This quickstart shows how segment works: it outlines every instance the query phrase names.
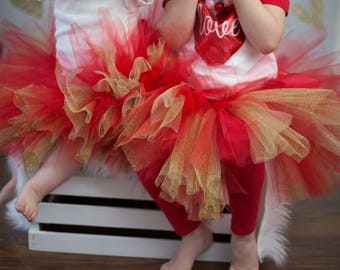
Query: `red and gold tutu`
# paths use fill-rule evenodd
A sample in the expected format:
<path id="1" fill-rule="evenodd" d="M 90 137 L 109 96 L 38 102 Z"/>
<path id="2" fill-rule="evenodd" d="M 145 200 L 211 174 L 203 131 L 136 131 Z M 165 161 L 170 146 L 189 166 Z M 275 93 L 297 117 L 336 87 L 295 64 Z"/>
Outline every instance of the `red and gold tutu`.
<path id="1" fill-rule="evenodd" d="M 159 33 L 154 27 L 152 22 L 148 23 L 144 20 L 140 20 L 128 33 L 122 34 L 120 23 L 112 20 L 107 12 L 102 12 L 100 17 L 103 40 L 99 45 L 92 42 L 90 37 L 84 30 L 77 26 L 72 27 L 71 40 L 78 68 L 73 72 L 65 72 L 58 68 L 56 70 L 59 85 L 65 99 L 65 111 L 73 126 L 68 138 L 81 140 L 77 155 L 78 160 L 85 162 L 100 148 L 111 160 L 125 158 L 121 152 L 121 148 L 116 148 L 117 140 L 124 128 L 123 124 L 133 108 L 145 102 L 151 96 L 155 96 L 169 88 L 182 82 L 188 75 L 188 64 L 176 57 L 166 46 L 163 40 L 159 38 Z M 146 109 L 142 114 L 147 113 Z"/>
<path id="2" fill-rule="evenodd" d="M 272 162 L 271 169 L 278 198 L 283 202 L 327 194 L 338 185 L 336 175 L 339 171 L 339 133 L 339 98 L 333 90 L 314 88 L 273 88 L 274 82 L 270 81 L 259 89 L 252 89 L 253 85 L 245 86 L 237 96 L 223 96 L 224 89 L 216 89 L 215 93 L 222 91 L 219 99 L 208 98 L 205 92 L 192 89 L 187 85 L 181 85 L 169 89 L 149 102 L 137 106 L 125 120 L 127 128 L 122 132 L 124 144 L 123 148 L 133 168 L 137 171 L 150 166 L 159 159 L 160 149 L 166 145 L 172 150 L 161 171 L 155 183 L 163 189 L 162 196 L 169 200 L 175 200 L 185 205 L 192 219 L 218 218 L 226 202 L 224 181 L 234 181 L 231 192 L 243 192 L 236 179 L 223 179 L 222 172 L 221 161 L 234 163 L 241 167 L 250 163 Z M 131 130 L 130 119 L 140 119 L 139 123 Z M 149 118 L 141 117 L 140 111 L 149 110 Z"/>
<path id="3" fill-rule="evenodd" d="M 153 26 L 142 19 L 126 36 L 117 33 L 117 24 L 103 12 L 101 25 L 105 38 L 100 45 L 93 44 L 86 30 L 73 26 L 73 45 L 78 66 L 75 70 L 64 72 L 56 61 L 51 34 L 47 35 L 40 31 L 43 42 L 11 27 L 7 40 L 13 49 L 6 52 L 0 66 L 2 77 L 0 84 L 1 105 L 0 137 L 1 149 L 10 154 L 18 154 L 27 162 L 42 161 L 49 150 L 59 138 L 64 137 L 79 144 L 76 159 L 86 163 L 98 150 L 114 160 L 126 158 L 136 172 L 166 159 L 155 182 L 162 190 L 161 196 L 168 200 L 179 202 L 185 206 L 192 219 L 203 219 L 218 218 L 227 201 L 226 181 L 232 181 L 230 193 L 244 193 L 237 179 L 224 177 L 228 168 L 221 165 L 229 162 L 241 167 L 253 163 L 265 162 L 274 180 L 273 184 L 279 200 L 283 202 L 327 194 L 340 184 L 338 178 L 340 159 L 340 100 L 338 95 L 340 74 L 334 72 L 336 64 L 329 62 L 333 55 L 308 58 L 305 51 L 294 50 L 294 61 L 288 61 L 282 49 L 278 51 L 279 74 L 277 78 L 246 83 L 218 89 L 195 89 L 185 81 L 190 74 L 190 59 L 179 58 L 169 50 Z M 326 65 L 316 68 L 318 62 Z M 294 40 L 290 40 L 290 46 L 294 46 Z"/>
<path id="4" fill-rule="evenodd" d="M 141 20 L 130 29 L 131 34 L 122 34 L 120 22 L 112 20 L 108 12 L 102 11 L 100 15 L 103 38 L 101 44 L 93 43 L 89 34 L 74 23 L 70 34 L 77 67 L 71 70 L 64 69 L 56 59 L 54 32 L 54 20 L 52 16 L 48 29 L 35 24 L 33 31 L 25 32 L 7 21 L 2 35 L 5 51 L 0 64 L 2 74 L 0 94 L 1 95 L 0 150 L 10 155 L 14 155 L 29 167 L 33 167 L 41 163 L 60 137 L 65 138 L 78 145 L 76 160 L 85 163 L 98 152 L 106 157 L 107 163 L 122 163 L 126 167 L 126 160 L 120 149 L 115 149 L 116 140 L 122 129 L 121 121 L 132 108 L 140 103 L 155 89 L 162 88 L 166 89 L 183 81 L 188 75 L 188 65 L 176 57 L 166 46 L 154 26 L 156 22 Z M 68 61 L 67 56 L 63 54 L 62 59 L 64 63 Z M 150 94 L 155 95 L 158 90 Z"/>
<path id="5" fill-rule="evenodd" d="M 152 166 L 165 158 L 164 163 L 155 182 L 162 190 L 160 196 L 169 201 L 176 201 L 184 205 L 193 220 L 218 218 L 227 202 L 226 181 L 229 181 L 229 193 L 245 193 L 240 184 L 224 164 L 231 163 L 240 167 L 251 164 L 265 162 L 267 173 L 271 177 L 277 198 L 281 203 L 325 195 L 339 186 L 340 142 L 340 99 L 338 94 L 340 87 L 339 63 L 335 63 L 335 53 L 327 55 L 314 55 L 313 51 L 325 36 L 318 35 L 316 40 L 307 47 L 296 43 L 300 38 L 294 39 L 291 34 L 284 39 L 284 46 L 277 51 L 279 71 L 275 79 L 260 80 L 217 89 L 194 89 L 190 84 L 182 83 L 167 89 L 158 90 L 133 109 L 122 121 L 123 129 L 115 146 L 122 148 L 134 170 L 139 171 Z M 289 50 L 290 47 L 303 49 Z M 286 51 L 292 53 L 287 56 Z"/>
<path id="6" fill-rule="evenodd" d="M 35 35 L 26 33 L 9 22 L 5 22 L 2 37 L 4 44 L 4 53 L 0 61 L 0 71 L 1 75 L 0 80 L 0 108 L 0 127 L 1 131 L 0 140 L 1 150 L 10 155 L 14 156 L 20 160 L 24 160 L 27 167 L 34 167 L 42 162 L 55 143 L 57 139 L 66 134 L 71 127 L 70 123 L 63 109 L 64 102 L 64 98 L 59 89 L 54 72 L 56 64 L 54 48 L 53 27 L 53 23 L 49 24 L 48 32 L 37 24 L 31 26 Z"/>

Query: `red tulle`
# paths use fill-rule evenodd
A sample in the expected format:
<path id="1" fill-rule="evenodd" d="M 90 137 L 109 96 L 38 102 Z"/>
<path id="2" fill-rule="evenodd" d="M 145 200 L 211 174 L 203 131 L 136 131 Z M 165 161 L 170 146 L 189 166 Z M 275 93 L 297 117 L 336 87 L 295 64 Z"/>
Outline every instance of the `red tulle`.
<path id="1" fill-rule="evenodd" d="M 103 40 L 97 44 L 85 30 L 74 24 L 70 34 L 77 67 L 73 70 L 63 70 L 56 61 L 52 26 L 46 34 L 40 27 L 37 36 L 30 36 L 8 23 L 5 33 L 5 52 L 0 64 L 1 77 L 0 82 L 0 141 L 1 149 L 7 153 L 18 155 L 25 160 L 34 163 L 40 162 L 61 136 L 76 141 L 79 145 L 76 158 L 85 163 L 98 151 L 104 153 L 108 164 L 130 164 L 136 172 L 164 163 L 155 182 L 162 190 L 161 196 L 168 200 L 177 201 L 184 205 L 192 219 L 218 218 L 227 201 L 226 181 L 231 193 L 245 193 L 237 178 L 230 175 L 221 164 L 232 164 L 241 167 L 251 164 L 265 162 L 279 200 L 283 202 L 326 194 L 339 185 L 338 177 L 340 160 L 339 94 L 340 83 L 339 64 L 335 60 L 336 53 L 322 55 L 316 50 L 325 36 L 319 31 L 307 41 L 292 33 L 283 39 L 282 46 L 276 52 L 279 69 L 277 78 L 261 80 L 218 89 L 195 89 L 186 83 L 188 76 L 193 77 L 191 65 L 197 56 L 190 58 L 180 58 L 168 48 L 155 27 L 155 20 L 143 20 L 131 25 L 127 32 L 119 32 L 123 28 L 104 11 L 100 14 Z"/>
<path id="2" fill-rule="evenodd" d="M 52 18 L 47 30 L 37 24 L 32 26 L 32 30 L 35 34 L 27 33 L 8 22 L 4 22 L 4 30 L 2 33 L 2 38 L 5 48 L 3 56 L 0 63 L 1 107 L 1 119 L 0 123 L 1 133 L 1 150 L 10 155 L 15 155 L 17 158 L 25 160 L 27 166 L 33 166 L 38 164 L 42 161 L 53 146 L 57 138 L 65 134 L 65 130 L 70 129 L 70 122 L 67 118 L 63 109 L 64 103 L 64 98 L 58 87 L 55 75 L 55 68 L 56 62 L 55 55 Z"/>

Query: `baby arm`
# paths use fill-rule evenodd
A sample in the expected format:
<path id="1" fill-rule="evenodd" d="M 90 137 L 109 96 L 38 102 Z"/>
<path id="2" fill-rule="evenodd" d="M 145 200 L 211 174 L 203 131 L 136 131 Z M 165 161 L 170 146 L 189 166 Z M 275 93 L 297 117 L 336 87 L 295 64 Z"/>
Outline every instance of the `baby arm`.
<path id="1" fill-rule="evenodd" d="M 194 26 L 197 7 L 198 0 L 173 0 L 169 1 L 165 1 L 164 14 L 162 21 L 161 28 L 161 32 L 164 37 L 168 43 L 172 48 L 177 49 L 183 46 L 190 38 L 192 34 Z"/>
<path id="2" fill-rule="evenodd" d="M 260 0 L 234 0 L 233 2 L 241 25 L 244 32 L 247 38 L 252 44 L 255 48 L 261 52 L 266 54 L 270 53 L 275 50 L 278 45 L 284 30 L 285 22 L 285 11 L 279 7 L 272 5 L 262 4 Z"/>

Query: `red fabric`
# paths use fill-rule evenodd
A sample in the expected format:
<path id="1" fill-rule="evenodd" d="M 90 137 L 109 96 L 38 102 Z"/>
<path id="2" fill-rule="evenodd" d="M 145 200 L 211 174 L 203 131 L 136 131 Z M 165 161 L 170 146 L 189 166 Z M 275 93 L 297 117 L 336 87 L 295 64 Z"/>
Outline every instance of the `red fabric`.
<path id="1" fill-rule="evenodd" d="M 195 49 L 198 55 L 210 66 L 217 66 L 222 65 L 228 61 L 240 48 L 243 45 L 246 38 L 239 22 L 237 12 L 233 4 L 222 4 L 222 2 L 215 1 L 215 7 L 211 7 L 205 0 L 198 0 L 197 15 L 194 29 L 195 45 Z M 289 6 L 289 1 L 285 0 L 278 1 L 270 0 L 271 1 L 264 0 L 263 3 L 280 6 L 287 14 Z"/>
<path id="2" fill-rule="evenodd" d="M 237 178 L 245 193 L 233 193 L 229 192 L 230 206 L 229 206 L 232 213 L 231 226 L 231 231 L 237 235 L 247 235 L 254 231 L 256 227 L 262 188 L 264 180 L 264 164 L 251 165 L 243 167 L 239 167 L 234 164 L 225 162 L 224 165 L 224 174 L 229 191 L 235 189 L 229 185 L 235 181 L 228 181 L 232 178 Z M 157 176 L 165 160 L 160 160 L 152 166 L 142 170 L 137 173 L 144 187 L 158 206 L 163 212 L 173 227 L 177 235 L 182 236 L 194 231 L 200 224 L 200 222 L 192 221 L 188 219 L 188 215 L 185 209 L 180 205 L 178 203 L 165 201 L 159 197 L 160 189 L 154 185 L 154 180 Z"/>
<path id="3" fill-rule="evenodd" d="M 154 182 L 159 172 L 163 165 L 165 160 L 160 160 L 152 166 L 137 172 L 138 177 L 146 190 L 150 195 L 158 206 L 163 212 L 174 229 L 177 235 L 182 236 L 186 235 L 190 233 L 196 229 L 200 224 L 200 222 L 188 220 L 188 215 L 184 207 L 177 203 L 173 202 L 169 202 L 159 197 L 160 192 L 160 188 L 156 186 Z"/>
<path id="4" fill-rule="evenodd" d="M 5 49 L 0 61 L 0 149 L 8 155 L 14 156 L 18 159 L 24 159 L 27 167 L 39 164 L 44 158 L 59 137 L 65 135 L 70 128 L 71 124 L 66 115 L 63 109 L 64 103 L 64 97 L 59 89 L 55 75 L 55 69 L 56 63 L 54 47 L 53 24 L 52 18 L 46 30 L 37 24 L 32 25 L 34 35 L 26 32 L 7 21 L 3 22 L 3 30 L 1 33 L 1 40 Z"/>
<path id="5" fill-rule="evenodd" d="M 216 12 L 216 10 L 212 10 L 202 1 L 200 1 L 197 10 L 197 15 L 194 32 L 196 52 L 203 58 L 208 65 L 213 66 L 222 65 L 227 62 L 232 55 L 242 46 L 246 38 L 244 33 L 241 28 L 236 11 L 233 5 L 228 5 L 220 12 Z M 214 31 L 212 25 L 218 25 Z"/>
<path id="6" fill-rule="evenodd" d="M 264 4 L 268 4 L 273 5 L 280 7 L 285 10 L 286 14 L 288 14 L 290 3 L 290 1 L 288 0 L 262 0 L 260 1 Z"/>
<path id="7" fill-rule="evenodd" d="M 224 163 L 225 169 L 226 180 L 230 180 L 230 178 L 237 178 L 239 183 L 243 189 L 245 193 L 232 193 L 229 191 L 235 189 L 230 185 L 235 181 L 225 181 L 228 187 L 230 204 L 229 206 L 232 214 L 231 225 L 231 231 L 237 235 L 247 235 L 254 231 L 256 227 L 260 202 L 261 198 L 261 193 L 264 180 L 264 173 L 265 171 L 263 163 L 250 165 L 242 167 L 239 167 L 233 164 L 228 163 Z"/>
<path id="8" fill-rule="evenodd" d="M 251 162 L 249 154 L 249 142 L 246 137 L 245 124 L 240 120 L 231 114 L 219 109 L 227 105 L 221 101 L 212 102 L 215 109 L 220 112 L 217 115 L 217 122 L 221 124 L 217 136 L 220 140 L 219 154 L 224 166 L 223 171 L 223 179 L 227 186 L 229 192 L 230 206 L 232 213 L 231 230 L 238 235 L 246 235 L 252 232 L 255 228 L 257 220 L 260 198 L 264 176 L 264 167 L 263 163 L 255 165 Z M 137 174 L 144 187 L 158 206 L 163 212 L 173 227 L 177 235 L 183 236 L 191 232 L 197 228 L 200 223 L 189 219 L 184 207 L 178 203 L 170 202 L 160 198 L 161 189 L 155 185 L 155 181 L 165 161 L 173 148 L 175 138 L 168 132 L 165 137 L 169 139 L 160 144 L 157 140 L 153 143 L 140 140 L 133 143 L 124 150 L 133 149 L 132 151 L 126 151 L 131 159 L 131 152 L 134 152 L 144 160 L 148 160 L 150 165 L 138 171 Z M 195 91 L 190 93 L 198 96 L 190 98 L 187 92 L 187 102 L 194 101 L 188 107 L 193 106 L 204 107 L 202 102 L 199 102 L 199 92 Z"/>
<path id="9" fill-rule="evenodd" d="M 207 91 L 193 91 L 188 87 L 184 86 L 174 89 L 172 93 L 174 98 L 184 97 L 183 115 L 176 131 L 165 126 L 158 134 L 155 126 L 152 130 L 147 128 L 156 122 L 137 117 L 145 122 L 136 124 L 136 131 L 139 124 L 143 125 L 138 131 L 142 138 L 147 137 L 151 140 L 140 139 L 146 144 L 136 149 L 133 141 L 129 143 L 132 150 L 127 158 L 137 155 L 139 163 L 149 163 L 136 170 L 144 186 L 167 217 L 179 235 L 184 235 L 194 230 L 199 224 L 188 219 L 184 208 L 177 204 L 164 201 L 158 197 L 160 191 L 154 184 L 157 175 L 173 147 L 175 140 L 183 134 L 186 121 L 190 120 L 189 116 L 202 114 L 202 120 L 212 119 L 216 122 L 205 121 L 197 136 L 199 142 L 207 142 L 194 144 L 194 153 L 198 153 L 208 148 L 215 141 L 201 140 L 211 134 L 215 134 L 220 161 L 224 163 L 223 180 L 228 186 L 231 208 L 233 213 L 232 224 L 232 232 L 241 235 L 248 234 L 253 230 L 256 223 L 258 208 L 263 180 L 263 165 L 251 165 L 248 135 L 246 133 L 246 125 L 237 116 L 230 113 L 247 100 L 247 92 L 258 89 L 289 87 L 312 87 L 339 88 L 339 75 L 334 73 L 331 65 L 334 54 L 330 54 L 321 58 L 314 58 L 306 53 L 316 47 L 317 43 L 304 43 L 310 46 L 295 46 L 303 43 L 299 34 L 297 43 L 290 37 L 277 52 L 278 63 L 280 72 L 278 78 L 273 81 L 254 82 L 248 85 L 240 85 L 235 89 L 207 89 Z M 294 116 L 294 108 L 281 108 L 282 103 L 266 102 L 266 106 L 275 111 L 293 113 L 292 128 L 308 138 L 316 139 L 312 142 L 310 155 L 300 163 L 291 163 L 289 167 L 283 166 L 291 159 L 283 155 L 276 157 L 276 168 L 287 168 L 287 177 L 277 180 L 285 185 L 294 189 L 296 183 L 309 186 L 309 196 L 314 196 L 327 193 L 333 189 L 333 185 L 327 183 L 325 179 L 332 179 L 333 175 L 327 176 L 324 172 L 335 173 L 334 167 L 339 171 L 339 157 L 334 158 L 332 153 L 328 153 L 322 146 L 317 144 L 319 139 L 314 133 L 314 126 L 301 125 L 302 120 Z M 142 74 L 140 80 L 143 86 L 141 93 L 143 101 L 140 105 L 132 108 L 128 115 L 131 120 L 133 115 L 144 113 L 147 118 L 156 98 L 174 84 L 182 80 L 182 70 L 172 67 L 169 72 L 169 63 L 160 60 L 158 65 L 154 63 L 153 69 Z M 93 131 L 102 112 L 103 101 L 99 98 L 107 97 L 107 92 L 99 94 L 98 89 L 91 88 L 89 99 L 94 100 L 98 97 L 97 107 L 93 110 L 95 114 L 90 122 L 86 123 L 88 130 Z M 84 60 L 84 66 L 79 58 L 79 63 L 85 73 L 79 73 L 79 78 L 90 85 L 95 84 L 99 78 L 86 75 L 94 74 L 93 68 L 106 69 L 100 65 L 99 58 L 94 62 L 89 64 L 92 68 L 86 69 L 88 62 Z M 118 50 L 117 60 L 118 68 L 123 74 L 128 75 L 134 58 L 126 60 L 123 56 L 125 50 Z M 4 97 L 1 101 L 6 107 L 13 98 L 13 92 L 4 91 Z M 10 102 L 9 107 L 13 111 L 5 110 L 9 115 L 4 116 L 6 120 L 13 115 L 19 114 L 18 108 Z M 40 101 L 37 103 L 62 112 L 62 102 L 50 107 L 49 103 Z M 49 86 L 48 76 L 37 76 L 40 84 Z M 293 173 L 295 168 L 301 170 L 302 177 L 297 180 Z M 60 95 L 58 89 L 53 87 L 56 78 L 52 75 L 52 93 Z M 14 77 L 5 76 L 6 80 L 12 78 L 14 83 L 26 82 L 27 78 L 14 81 Z M 141 56 L 145 56 L 145 51 L 141 44 L 141 48 L 134 48 L 135 53 L 142 51 Z M 41 58 L 32 58 L 33 67 L 39 66 L 34 60 L 41 62 Z M 33 92 L 41 98 L 46 97 L 33 87 Z M 165 65 L 167 69 L 167 73 L 159 75 L 158 70 L 162 70 Z M 131 128 L 131 123 L 126 115 L 127 128 Z M 45 114 L 33 110 L 33 116 Z M 106 139 L 99 135 L 99 141 L 106 143 Z M 49 97 L 54 96 L 45 91 L 45 95 Z M 50 68 L 48 73 L 53 74 L 54 69 Z M 184 161 L 192 161 L 192 156 Z M 31 99 L 23 98 L 26 103 Z M 67 119 L 61 123 L 70 123 Z M 144 148 L 149 151 L 137 151 Z M 130 44 L 140 44 L 136 41 Z M 34 119 L 30 114 L 28 119 Z M 319 160 L 325 161 L 320 165 Z M 55 100 L 50 97 L 49 102 Z M 61 127 L 60 133 L 65 130 Z M 200 190 L 196 195 L 201 195 Z M 33 126 L 30 122 L 27 126 Z M 44 91 L 44 87 L 39 90 Z M 201 157 L 205 155 L 196 155 Z"/>

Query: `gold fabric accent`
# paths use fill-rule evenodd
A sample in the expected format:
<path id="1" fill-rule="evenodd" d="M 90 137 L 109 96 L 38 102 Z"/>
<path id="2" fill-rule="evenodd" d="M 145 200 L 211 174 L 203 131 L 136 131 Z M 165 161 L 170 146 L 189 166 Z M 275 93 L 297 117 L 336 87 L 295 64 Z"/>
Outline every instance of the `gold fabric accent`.
<path id="1" fill-rule="evenodd" d="M 340 156 L 340 115 L 339 98 L 334 90 L 325 89 L 291 88 L 286 88 L 282 89 L 277 89 L 258 91 L 253 91 L 250 95 L 268 104 L 284 104 L 285 108 L 282 109 L 292 115 L 302 123 L 314 125 L 315 134 L 313 134 L 312 138 L 314 137 L 320 145 L 339 156 Z"/>
<path id="2" fill-rule="evenodd" d="M 306 156 L 308 152 L 309 146 L 308 140 L 289 127 L 291 123 L 291 119 L 288 114 L 277 111 L 273 111 L 254 102 L 247 101 L 238 108 L 232 109 L 231 112 L 247 123 L 248 133 L 251 143 L 251 152 L 253 160 L 256 163 L 271 160 L 280 153 L 285 152 L 290 156 L 298 160 L 302 160 L 304 156 Z"/>
<path id="3" fill-rule="evenodd" d="M 190 160 L 190 155 L 195 142 L 195 139 L 198 133 L 201 121 L 202 120 L 200 115 L 196 114 L 188 117 L 185 125 L 175 145 L 172 153 L 165 163 L 156 180 L 156 185 L 161 185 L 163 190 L 167 190 L 167 194 L 172 198 L 176 198 L 178 194 L 177 193 L 181 185 L 184 185 L 188 187 L 186 191 L 189 195 L 198 192 L 198 182 L 194 181 L 195 175 L 193 168 L 186 163 Z M 187 182 L 183 182 L 184 179 Z"/>
<path id="4" fill-rule="evenodd" d="M 29 171 L 33 170 L 44 161 L 47 155 L 55 145 L 55 140 L 52 139 L 52 135 L 51 134 L 47 134 L 41 133 L 40 135 L 35 138 L 34 143 L 29 146 L 25 147 L 25 149 L 23 153 L 23 158 L 25 167 L 27 171 Z"/>
<path id="5" fill-rule="evenodd" d="M 82 70 L 76 70 L 70 73 L 65 76 L 62 72 L 61 68 L 57 67 L 56 72 L 60 87 L 65 96 L 65 110 L 73 125 L 73 129 L 69 136 L 70 139 L 82 138 L 80 144 L 77 154 L 77 159 L 82 162 L 86 162 L 91 157 L 94 145 L 101 139 L 108 135 L 108 131 L 113 128 L 110 135 L 106 140 L 109 141 L 119 134 L 121 125 L 119 117 L 127 117 L 132 108 L 141 103 L 144 92 L 143 86 L 139 81 L 141 74 L 150 70 L 151 66 L 148 60 L 141 57 L 136 57 L 128 76 L 126 76 L 119 71 L 115 63 L 115 49 L 111 43 L 105 44 L 105 50 L 97 50 L 98 57 L 103 59 L 107 67 L 107 72 L 97 71 L 96 73 L 104 77 L 98 81 L 95 86 L 90 87 L 76 77 Z M 124 98 L 124 102 L 122 103 L 122 107 L 110 107 L 104 112 L 99 120 L 98 125 L 97 136 L 90 138 L 91 133 L 89 125 L 93 127 L 93 112 L 97 105 L 95 100 L 91 101 L 91 96 L 96 92 L 103 92 L 108 93 L 117 100 Z M 150 47 L 149 53 L 155 53 L 149 56 L 155 61 L 159 58 L 164 47 L 164 43 L 160 42 Z"/>
<path id="6" fill-rule="evenodd" d="M 196 177 L 204 195 L 204 199 L 199 210 L 198 216 L 195 216 L 195 212 L 191 211 L 191 218 L 195 220 L 208 218 L 211 219 L 218 219 L 225 203 L 224 200 L 222 183 L 221 178 L 221 167 L 218 155 L 216 141 L 212 138 L 216 138 L 215 129 L 216 112 L 210 109 L 205 114 L 202 119 L 199 132 L 197 138 L 197 143 L 194 150 L 191 155 L 190 160 L 195 172 Z"/>
<path id="7" fill-rule="evenodd" d="M 116 147 L 119 147 L 134 139 L 140 139 L 153 140 L 160 134 L 162 129 L 169 128 L 177 132 L 181 123 L 182 111 L 185 99 L 183 95 L 177 95 L 178 90 L 182 86 L 180 85 L 171 88 L 159 95 L 156 99 L 152 101 L 151 113 L 150 117 L 149 115 L 148 108 L 138 108 L 124 118 L 122 125 L 124 129 L 121 134 Z M 140 170 L 138 166 L 133 169 Z M 145 105 L 148 105 L 146 101 Z"/>
<path id="8" fill-rule="evenodd" d="M 20 131 L 19 127 L 14 127 L 12 126 L 5 129 L 1 129 L 0 138 L 0 145 L 4 144 L 5 143 L 10 139 L 13 137 L 17 137 L 20 133 Z"/>
<path id="9" fill-rule="evenodd" d="M 11 3 L 16 7 L 30 15 L 40 18 L 42 17 L 43 8 L 43 4 L 41 0 L 11 0 Z"/>
<path id="10" fill-rule="evenodd" d="M 313 148 L 322 152 L 320 147 L 340 157 L 340 101 L 333 90 L 321 89 L 289 89 L 285 88 L 254 91 L 243 95 L 233 102 L 231 107 L 226 109 L 241 119 L 247 124 L 248 134 L 251 146 L 251 153 L 254 163 L 273 161 L 278 179 L 280 200 L 288 199 L 288 194 L 285 190 L 288 186 L 293 198 L 307 198 L 309 193 L 304 186 L 304 180 L 298 170 L 297 164 L 310 154 L 310 139 L 315 139 L 318 146 Z M 170 201 L 177 201 L 183 204 L 189 213 L 190 218 L 195 220 L 219 218 L 224 205 L 224 189 L 222 185 L 221 172 L 215 137 L 215 124 L 216 112 L 211 109 L 206 112 L 198 112 L 185 118 L 185 123 L 179 130 L 178 138 L 171 154 L 162 168 L 155 183 L 162 188 L 162 197 Z M 170 104 L 176 104 L 174 96 L 168 94 L 159 97 L 169 106 L 168 111 L 172 111 Z M 294 182 L 288 183 L 287 177 L 282 176 L 295 174 Z M 327 169 L 322 168 L 319 173 L 327 172 Z M 180 114 L 177 107 L 175 115 Z M 306 127 L 295 121 L 301 121 Z M 154 105 L 158 107 L 158 100 Z M 309 134 L 311 129 L 314 134 Z"/>
<path id="11" fill-rule="evenodd" d="M 150 63 L 152 65 L 158 62 L 161 57 L 162 57 L 164 53 L 165 41 L 162 37 L 158 41 L 148 46 L 147 50 L 148 60 Z"/>
<path id="12" fill-rule="evenodd" d="M 169 127 L 177 132 L 179 128 L 181 121 L 181 112 L 184 105 L 185 99 L 183 95 L 175 96 L 175 93 L 178 87 L 173 87 L 164 93 L 158 96 L 155 100 L 152 107 L 151 112 L 151 125 L 155 126 L 154 131 L 149 133 L 151 133 L 150 139 L 156 136 L 157 130 L 167 127 Z"/>
<path id="13" fill-rule="evenodd" d="M 15 116 L 9 119 L 8 120 L 8 127 L 1 130 L 0 139 L 0 145 L 12 140 L 15 142 L 17 138 L 22 145 L 22 155 L 18 158 L 22 158 L 24 164 L 27 170 L 32 170 L 41 164 L 46 157 L 47 153 L 53 148 L 57 138 L 60 133 L 60 127 L 62 123 L 62 119 L 53 119 L 54 121 L 48 116 L 40 113 L 42 108 L 44 107 L 37 91 L 37 87 L 32 85 L 16 90 L 12 90 L 8 88 L 1 88 L 1 95 L 11 95 L 12 101 L 20 112 Z M 41 87 L 38 89 L 44 91 L 45 87 Z M 19 146 L 12 146 L 15 148 Z"/>
<path id="14" fill-rule="evenodd" d="M 164 191 L 161 195 L 163 198 L 171 201 L 176 200 L 182 203 L 188 211 L 190 218 L 194 220 L 208 218 L 219 218 L 224 205 L 223 200 L 221 177 L 221 168 L 217 152 L 216 143 L 213 139 L 214 126 L 216 114 L 212 109 L 204 114 L 198 113 L 187 118 L 173 149 L 172 153 L 165 163 L 155 182 Z M 195 195 L 202 192 L 204 199 L 200 202 L 196 202 Z"/>
<path id="15" fill-rule="evenodd" d="M 309 25 L 317 29 L 323 29 L 324 27 L 324 1 L 322 0 L 309 0 L 310 4 L 309 8 L 306 8 L 302 5 L 297 4 L 293 5 L 292 10 L 295 15 L 295 16 L 308 25 Z"/>

